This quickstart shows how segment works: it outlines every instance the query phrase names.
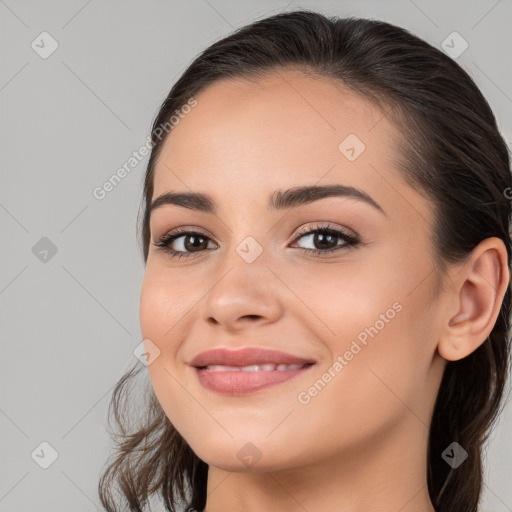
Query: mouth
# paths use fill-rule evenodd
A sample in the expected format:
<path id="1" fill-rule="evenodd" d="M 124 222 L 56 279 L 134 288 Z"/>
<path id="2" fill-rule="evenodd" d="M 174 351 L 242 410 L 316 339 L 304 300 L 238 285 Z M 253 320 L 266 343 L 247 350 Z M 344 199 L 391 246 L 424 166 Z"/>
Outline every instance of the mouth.
<path id="1" fill-rule="evenodd" d="M 205 370 L 217 372 L 221 371 L 226 372 L 259 372 L 288 371 L 299 370 L 315 363 L 293 364 L 281 364 L 265 363 L 263 364 L 258 364 L 243 366 L 210 365 L 200 367 L 196 367 L 200 370 Z"/>
<path id="2" fill-rule="evenodd" d="M 243 395 L 286 382 L 306 373 L 315 365 L 316 361 L 281 352 L 259 348 L 247 348 L 236 350 L 230 350 L 219 348 L 201 353 L 189 363 L 202 386 L 211 391 L 226 395 Z"/>

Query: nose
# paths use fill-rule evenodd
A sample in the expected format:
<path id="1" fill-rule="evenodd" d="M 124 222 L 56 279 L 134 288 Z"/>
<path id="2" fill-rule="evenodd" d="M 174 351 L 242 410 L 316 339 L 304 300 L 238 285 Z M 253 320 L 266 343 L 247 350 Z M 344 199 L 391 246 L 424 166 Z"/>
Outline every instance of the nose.
<path id="1" fill-rule="evenodd" d="M 279 282 L 263 262 L 249 264 L 241 260 L 231 265 L 213 285 L 202 306 L 202 318 L 213 326 L 232 332 L 238 332 L 244 329 L 261 326 L 275 322 L 280 318 L 283 312 L 283 306 L 279 296 Z"/>

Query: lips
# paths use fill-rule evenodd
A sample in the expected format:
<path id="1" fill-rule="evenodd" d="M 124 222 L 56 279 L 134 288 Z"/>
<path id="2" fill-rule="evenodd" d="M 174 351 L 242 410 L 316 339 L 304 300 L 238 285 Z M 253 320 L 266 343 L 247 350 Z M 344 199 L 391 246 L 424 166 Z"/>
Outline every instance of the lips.
<path id="1" fill-rule="evenodd" d="M 189 364 L 193 369 L 201 385 L 208 390 L 225 395 L 243 395 L 284 383 L 308 372 L 315 363 L 314 360 L 296 356 L 282 352 L 259 348 L 249 348 L 233 350 L 219 348 L 204 352 L 195 357 Z"/>
<path id="2" fill-rule="evenodd" d="M 229 367 L 243 367 L 267 365 L 297 365 L 302 366 L 316 363 L 313 359 L 300 357 L 287 353 L 273 350 L 258 348 L 247 348 L 235 350 L 230 350 L 222 348 L 208 350 L 201 353 L 193 359 L 189 364 L 194 367 L 199 368 L 204 368 L 215 365 Z"/>

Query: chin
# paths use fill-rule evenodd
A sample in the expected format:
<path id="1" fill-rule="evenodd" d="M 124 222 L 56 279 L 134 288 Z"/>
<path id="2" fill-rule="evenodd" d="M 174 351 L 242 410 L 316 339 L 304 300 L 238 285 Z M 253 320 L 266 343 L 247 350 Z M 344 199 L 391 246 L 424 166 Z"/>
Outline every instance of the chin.
<path id="1" fill-rule="evenodd" d="M 278 444 L 283 448 L 283 444 L 278 442 L 277 438 L 272 442 L 265 440 L 259 441 L 260 438 L 254 438 L 251 436 L 245 436 L 221 439 L 211 438 L 207 440 L 202 436 L 200 443 L 188 442 L 191 448 L 198 457 L 210 466 L 231 472 L 244 472 L 261 473 L 283 469 L 283 465 L 287 462 L 282 458 L 284 457 L 279 453 Z M 285 447 L 285 451 L 290 452 Z"/>

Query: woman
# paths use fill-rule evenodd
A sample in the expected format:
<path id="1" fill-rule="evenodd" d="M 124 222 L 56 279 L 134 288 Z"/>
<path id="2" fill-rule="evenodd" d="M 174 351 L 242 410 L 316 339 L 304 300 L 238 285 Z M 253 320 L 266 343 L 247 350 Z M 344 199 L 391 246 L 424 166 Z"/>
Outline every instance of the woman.
<path id="1" fill-rule="evenodd" d="M 153 124 L 151 154 L 145 179 L 141 240 L 146 266 L 141 295 L 140 317 L 151 387 L 144 422 L 129 430 L 125 424 L 131 406 L 125 394 L 135 367 L 118 382 L 111 404 L 123 436 L 99 483 L 100 498 L 107 511 L 122 510 L 114 503 L 112 489 L 116 484 L 131 510 L 141 510 L 150 494 L 159 493 L 168 510 L 178 510 L 181 499 L 191 511 L 365 511 L 476 512 L 482 488 L 482 446 L 498 413 L 508 368 L 510 317 L 511 206 L 507 197 L 512 185 L 508 152 L 490 107 L 470 77 L 445 54 L 402 29 L 383 22 L 356 18 L 339 19 L 304 10 L 262 19 L 213 44 L 194 60 L 170 91 Z"/>

